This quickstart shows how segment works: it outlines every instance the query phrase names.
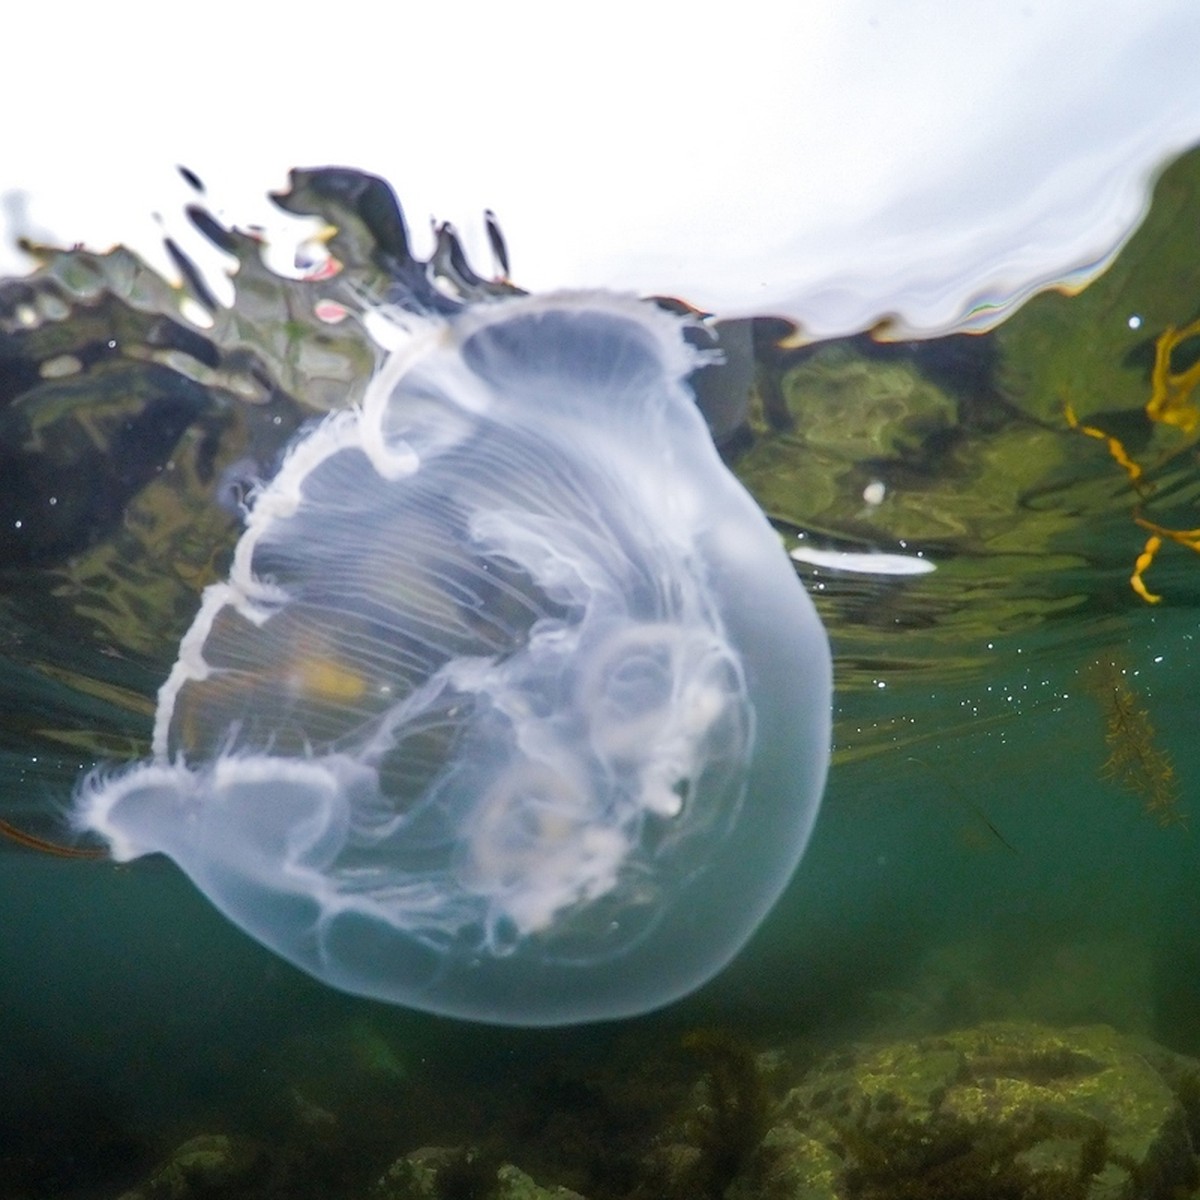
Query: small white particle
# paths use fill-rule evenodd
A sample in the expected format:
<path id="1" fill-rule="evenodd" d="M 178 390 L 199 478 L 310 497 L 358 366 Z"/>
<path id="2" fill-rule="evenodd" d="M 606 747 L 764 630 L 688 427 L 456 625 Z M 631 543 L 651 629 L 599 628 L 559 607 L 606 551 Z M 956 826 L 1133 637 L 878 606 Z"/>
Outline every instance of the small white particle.
<path id="1" fill-rule="evenodd" d="M 864 489 L 862 495 L 864 502 L 871 506 L 877 506 L 883 502 L 886 494 L 886 486 L 881 480 L 873 480 Z"/>

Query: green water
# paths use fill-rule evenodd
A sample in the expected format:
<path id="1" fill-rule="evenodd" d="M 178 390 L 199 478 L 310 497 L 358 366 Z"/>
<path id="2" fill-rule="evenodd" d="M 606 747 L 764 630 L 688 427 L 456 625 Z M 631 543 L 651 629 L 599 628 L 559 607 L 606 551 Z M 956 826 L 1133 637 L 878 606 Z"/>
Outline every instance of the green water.
<path id="1" fill-rule="evenodd" d="M 3 860 L 4 962 L 0 1001 L 9 1033 L 1 1050 L 6 1151 L 44 1190 L 10 1195 L 114 1195 L 195 1132 L 232 1132 L 285 1143 L 297 1137 L 299 1107 L 314 1106 L 353 1126 L 359 1105 L 375 1106 L 373 1136 L 355 1145 L 354 1166 L 334 1155 L 348 1196 L 397 1156 L 419 1146 L 500 1140 L 506 1160 L 560 1174 L 570 1168 L 569 1153 L 547 1147 L 542 1125 L 559 1107 L 554 1088 L 590 1088 L 615 1062 L 683 1078 L 695 1070 L 679 1047 L 689 1029 L 717 1027 L 762 1048 L 800 1044 L 816 1053 L 856 1040 L 908 1038 L 996 1019 L 1030 1018 L 1055 1026 L 1102 1023 L 1199 1055 L 1196 838 L 1188 826 L 1159 827 L 1136 799 L 1097 777 L 1106 754 L 1098 701 L 1077 685 L 1078 653 L 1016 640 L 996 644 L 996 674 L 934 691 L 902 681 L 844 701 L 838 715 L 855 728 L 903 723 L 897 747 L 835 768 L 817 832 L 793 883 L 749 947 L 708 988 L 661 1013 L 619 1024 L 534 1032 L 474 1027 L 341 996 L 304 977 L 234 930 L 164 861 L 119 868 L 13 853 Z M 1163 747 L 1173 755 L 1186 797 L 1200 764 L 1187 726 L 1195 640 L 1187 612 L 1133 613 L 1127 649 Z M 665 1121 L 675 1096 L 643 1096 L 648 1121 Z"/>

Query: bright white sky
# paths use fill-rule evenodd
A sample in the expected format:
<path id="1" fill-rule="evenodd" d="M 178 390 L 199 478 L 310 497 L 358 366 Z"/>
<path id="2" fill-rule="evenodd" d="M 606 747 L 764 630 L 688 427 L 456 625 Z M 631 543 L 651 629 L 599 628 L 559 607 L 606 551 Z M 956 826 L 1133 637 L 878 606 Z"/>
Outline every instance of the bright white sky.
<path id="1" fill-rule="evenodd" d="M 261 199 L 294 165 L 351 164 L 390 178 L 418 235 L 432 217 L 453 220 L 486 266 L 479 213 L 493 207 L 507 235 L 515 280 L 529 289 L 600 286 L 673 293 L 720 312 L 785 311 L 821 334 L 855 330 L 894 310 L 927 331 L 953 325 L 971 305 L 1096 261 L 1122 239 L 1143 209 L 1146 178 L 1164 158 L 1200 140 L 1200 5 L 1193 0 L 980 1 L 746 0 L 721 8 L 694 0 L 608 0 L 596 6 L 534 2 L 341 3 L 323 8 L 216 1 L 181 7 L 113 0 L 100 5 L 23 4 L 5 17 L 3 64 L 7 110 L 0 142 L 0 199 L 9 221 L 0 270 L 21 270 L 11 230 L 103 247 L 121 240 L 153 256 L 165 223 L 175 233 L 187 191 L 172 167 L 182 161 L 207 181 L 213 210 L 239 224 L 261 221 L 273 211 Z"/>

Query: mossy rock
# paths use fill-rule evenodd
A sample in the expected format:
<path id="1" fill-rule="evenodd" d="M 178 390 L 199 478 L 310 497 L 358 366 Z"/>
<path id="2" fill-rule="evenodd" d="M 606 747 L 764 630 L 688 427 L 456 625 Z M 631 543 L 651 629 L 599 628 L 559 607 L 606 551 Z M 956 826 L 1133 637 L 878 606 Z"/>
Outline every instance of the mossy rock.
<path id="1" fill-rule="evenodd" d="M 501 1162 L 489 1153 L 473 1148 L 426 1147 L 413 1152 L 394 1162 L 377 1182 L 371 1193 L 372 1200 L 584 1200 L 577 1193 L 563 1187 L 543 1187 L 512 1164 Z"/>
<path id="2" fill-rule="evenodd" d="M 1154 1200 L 1179 1195 L 1199 1182 L 1188 1126 L 1192 1118 L 1180 1098 L 1178 1065 L 1165 1052 L 1101 1025 L 1061 1030 L 1030 1023 L 996 1022 L 941 1036 L 847 1049 L 809 1073 L 786 1097 L 752 1167 L 730 1193 L 730 1200 L 781 1197 L 815 1200 Z"/>
<path id="3" fill-rule="evenodd" d="M 254 1194 L 261 1164 L 261 1154 L 254 1146 L 243 1140 L 223 1135 L 198 1135 L 182 1144 L 156 1169 L 145 1183 L 121 1196 L 119 1200 L 181 1200 Z"/>

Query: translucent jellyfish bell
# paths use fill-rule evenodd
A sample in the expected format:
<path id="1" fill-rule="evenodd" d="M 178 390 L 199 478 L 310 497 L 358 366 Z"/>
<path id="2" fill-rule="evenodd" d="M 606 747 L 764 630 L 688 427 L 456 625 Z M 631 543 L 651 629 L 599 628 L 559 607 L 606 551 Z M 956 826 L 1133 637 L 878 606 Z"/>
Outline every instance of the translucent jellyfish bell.
<path id="1" fill-rule="evenodd" d="M 407 318 L 412 337 L 383 361 L 361 408 L 333 415 L 296 443 L 275 479 L 256 496 L 227 582 L 209 587 L 159 699 L 152 762 L 87 778 L 77 798 L 78 825 L 106 837 L 117 860 L 167 853 L 232 921 L 292 962 L 335 987 L 434 1012 L 505 1024 L 548 1025 L 632 1015 L 667 1003 L 708 980 L 740 949 L 780 893 L 803 852 L 818 806 L 829 754 L 831 675 L 827 639 L 771 525 L 720 461 L 684 379 L 698 362 L 678 319 L 640 301 L 585 293 L 482 303 L 450 318 Z"/>

